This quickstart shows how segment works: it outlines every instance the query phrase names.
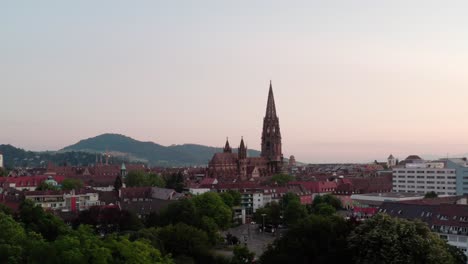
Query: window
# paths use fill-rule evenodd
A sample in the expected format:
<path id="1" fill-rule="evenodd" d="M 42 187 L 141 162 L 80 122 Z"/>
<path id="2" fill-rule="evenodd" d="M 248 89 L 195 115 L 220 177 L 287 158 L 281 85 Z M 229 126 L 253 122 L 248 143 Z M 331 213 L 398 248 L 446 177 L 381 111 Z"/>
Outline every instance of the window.
<path id="1" fill-rule="evenodd" d="M 424 173 L 426 172 L 422 171 L 417 171 L 417 173 L 425 174 Z"/>

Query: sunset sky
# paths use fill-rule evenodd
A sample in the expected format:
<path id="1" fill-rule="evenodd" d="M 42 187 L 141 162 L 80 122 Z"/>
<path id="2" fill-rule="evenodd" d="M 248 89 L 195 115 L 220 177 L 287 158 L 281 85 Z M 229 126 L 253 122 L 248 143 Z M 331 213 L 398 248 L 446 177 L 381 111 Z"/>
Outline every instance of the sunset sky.
<path id="1" fill-rule="evenodd" d="M 269 80 L 272 80 L 283 139 L 284 156 L 294 154 L 297 160 L 307 162 L 364 162 L 385 158 L 391 153 L 401 159 L 410 154 L 451 156 L 468 152 L 468 1 L 374 1 L 271 1 L 116 1 L 32 1 L 1 1 L 0 9 L 0 144 L 10 144 L 30 150 L 56 150 L 82 139 L 105 133 L 121 133 L 139 140 L 153 141 L 163 145 L 193 143 L 222 147 L 227 135 L 236 147 L 242 135 L 250 148 L 259 149 L 263 117 L 265 113 Z"/>

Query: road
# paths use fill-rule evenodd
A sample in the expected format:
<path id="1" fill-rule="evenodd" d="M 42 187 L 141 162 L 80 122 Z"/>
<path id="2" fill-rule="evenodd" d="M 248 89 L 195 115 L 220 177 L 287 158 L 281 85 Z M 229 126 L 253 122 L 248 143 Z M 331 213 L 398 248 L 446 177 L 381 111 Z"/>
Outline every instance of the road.
<path id="1" fill-rule="evenodd" d="M 249 250 L 255 253 L 256 258 L 257 257 L 261 256 L 263 252 L 267 249 L 268 244 L 270 244 L 285 230 L 281 230 L 281 232 L 277 232 L 273 234 L 271 233 L 264 233 L 259 231 L 259 226 L 255 224 L 247 224 L 232 228 L 223 233 L 224 237 L 228 232 L 235 236 L 240 240 L 241 244 L 246 244 Z"/>

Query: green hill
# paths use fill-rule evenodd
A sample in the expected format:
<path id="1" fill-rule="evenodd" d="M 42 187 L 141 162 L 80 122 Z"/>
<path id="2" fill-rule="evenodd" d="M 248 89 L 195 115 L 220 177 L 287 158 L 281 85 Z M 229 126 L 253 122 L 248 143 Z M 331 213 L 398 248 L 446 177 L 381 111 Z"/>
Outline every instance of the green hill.
<path id="1" fill-rule="evenodd" d="M 78 151 L 96 153 L 110 152 L 114 156 L 120 156 L 126 159 L 146 162 L 152 166 L 181 166 L 206 165 L 212 157 L 214 153 L 222 151 L 222 148 L 217 148 L 194 144 L 189 144 L 165 146 L 160 145 L 153 142 L 147 142 L 139 141 L 123 135 L 117 134 L 103 134 L 98 136 L 80 141 L 73 145 L 63 148 L 60 152 Z M 260 152 L 255 150 L 249 150 L 249 156 L 259 156 Z"/>
<path id="2" fill-rule="evenodd" d="M 34 167 L 46 167 L 48 162 L 52 162 L 59 165 L 67 164 L 72 165 L 83 166 L 90 165 L 95 163 L 95 155 L 94 153 L 74 151 L 66 152 L 54 152 L 56 151 L 38 152 L 28 151 L 9 145 L 0 145 L 0 153 L 2 153 L 4 157 L 4 164 L 6 168 L 25 167 L 33 168 Z M 113 158 L 112 163 L 120 163 L 123 161 L 117 158 Z"/>

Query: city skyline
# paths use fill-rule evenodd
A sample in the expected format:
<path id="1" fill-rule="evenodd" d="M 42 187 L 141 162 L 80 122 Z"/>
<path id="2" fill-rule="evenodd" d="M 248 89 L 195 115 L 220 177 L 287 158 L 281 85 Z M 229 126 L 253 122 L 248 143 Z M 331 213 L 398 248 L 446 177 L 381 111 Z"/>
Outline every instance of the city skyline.
<path id="1" fill-rule="evenodd" d="M 284 156 L 295 155 L 299 162 L 363 162 L 385 158 L 391 153 L 402 159 L 411 154 L 430 155 L 442 157 L 468 153 L 467 126 L 464 98 L 468 98 L 468 77 L 466 73 L 468 30 L 463 27 L 468 19 L 463 13 L 467 6 L 465 2 L 453 2 L 451 7 L 441 8 L 436 1 L 389 1 L 357 3 L 338 1 L 319 3 L 242 2 L 233 4 L 204 1 L 198 3 L 166 4 L 144 1 L 136 6 L 117 1 L 67 3 L 41 1 L 41 3 L 2 3 L 0 10 L 0 58 L 0 83 L 2 98 L 0 144 L 9 144 L 30 150 L 57 150 L 80 140 L 104 133 L 120 133 L 142 141 L 151 141 L 164 145 L 190 143 L 221 147 L 227 135 L 235 143 L 243 136 L 249 148 L 260 149 L 261 127 L 269 81 L 273 82 L 278 115 L 281 123 Z"/>

